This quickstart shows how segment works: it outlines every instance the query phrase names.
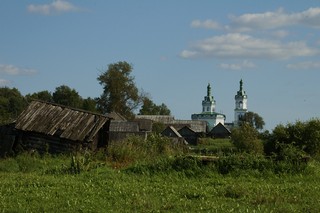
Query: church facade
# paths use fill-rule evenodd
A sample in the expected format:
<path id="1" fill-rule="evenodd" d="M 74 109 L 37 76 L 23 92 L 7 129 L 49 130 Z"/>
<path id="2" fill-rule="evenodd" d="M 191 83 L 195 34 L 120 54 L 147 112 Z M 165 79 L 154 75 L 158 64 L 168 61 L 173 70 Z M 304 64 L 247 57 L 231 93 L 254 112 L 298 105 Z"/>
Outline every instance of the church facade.
<path id="1" fill-rule="evenodd" d="M 197 114 L 192 114 L 191 117 L 192 120 L 199 120 L 206 121 L 207 123 L 208 129 L 209 131 L 214 127 L 220 123 L 225 126 L 225 123 L 226 117 L 224 114 L 216 112 L 215 110 L 216 106 L 216 102 L 213 97 L 211 93 L 211 86 L 212 85 L 208 84 L 207 89 L 207 94 L 202 102 L 202 112 Z M 226 126 L 230 127 L 234 126 L 238 126 L 239 122 L 239 121 L 244 114 L 248 111 L 247 106 L 247 97 L 246 93 L 243 89 L 243 82 L 241 78 L 240 84 L 240 88 L 237 92 L 235 96 L 235 100 L 234 119 L 233 123 L 229 124 L 231 123 L 226 124 Z"/>

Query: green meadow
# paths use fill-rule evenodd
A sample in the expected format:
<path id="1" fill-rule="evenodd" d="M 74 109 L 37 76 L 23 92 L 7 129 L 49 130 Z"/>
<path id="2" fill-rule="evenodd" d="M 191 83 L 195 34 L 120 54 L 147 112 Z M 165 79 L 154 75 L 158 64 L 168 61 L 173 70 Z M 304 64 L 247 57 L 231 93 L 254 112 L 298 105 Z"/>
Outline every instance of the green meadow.
<path id="1" fill-rule="evenodd" d="M 277 170 L 264 163 L 248 166 L 234 163 L 236 160 L 227 158 L 219 163 L 210 163 L 204 164 L 197 158 L 188 154 L 171 156 L 158 156 L 152 161 L 135 161 L 128 165 L 124 159 L 118 164 L 114 164 L 104 153 L 54 156 L 46 155 L 41 156 L 35 153 L 24 153 L 17 156 L 0 160 L 0 212 L 283 212 L 320 212 L 320 164 L 316 161 L 309 162 L 301 171 Z M 222 172 L 219 168 L 223 162 L 235 166 L 227 172 Z M 242 159 L 247 157 L 242 155 Z"/>

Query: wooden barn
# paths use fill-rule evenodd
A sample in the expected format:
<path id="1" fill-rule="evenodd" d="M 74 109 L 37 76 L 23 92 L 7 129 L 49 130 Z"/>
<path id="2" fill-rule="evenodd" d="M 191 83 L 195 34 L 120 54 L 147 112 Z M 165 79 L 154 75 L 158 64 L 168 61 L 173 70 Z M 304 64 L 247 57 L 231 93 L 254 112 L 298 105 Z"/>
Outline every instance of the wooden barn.
<path id="1" fill-rule="evenodd" d="M 16 131 L 16 145 L 20 146 L 24 149 L 35 149 L 41 152 L 57 153 L 68 152 L 84 149 L 89 149 L 94 150 L 100 147 L 106 146 L 108 142 L 108 131 L 110 123 L 110 117 L 82 110 L 72 108 L 56 104 L 39 101 L 32 101 L 28 107 L 19 116 L 16 121 L 15 127 Z"/>
<path id="2" fill-rule="evenodd" d="M 212 129 L 209 133 L 208 135 L 211 137 L 216 138 L 227 138 L 231 136 L 231 131 L 222 124 L 220 123 L 218 124 L 214 127 Z"/>

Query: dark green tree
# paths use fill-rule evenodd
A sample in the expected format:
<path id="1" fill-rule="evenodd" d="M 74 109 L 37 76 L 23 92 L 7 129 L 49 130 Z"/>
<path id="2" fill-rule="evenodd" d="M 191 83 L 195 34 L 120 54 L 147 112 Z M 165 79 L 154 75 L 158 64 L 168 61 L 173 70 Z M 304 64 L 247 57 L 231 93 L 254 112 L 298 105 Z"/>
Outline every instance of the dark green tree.
<path id="1" fill-rule="evenodd" d="M 33 100 L 40 100 L 48 102 L 53 102 L 53 98 L 51 93 L 49 91 L 45 90 L 43 91 L 38 92 L 31 94 L 27 94 L 25 97 L 27 100 L 29 102 Z"/>
<path id="2" fill-rule="evenodd" d="M 95 112 L 97 113 L 98 111 L 96 106 L 97 104 L 96 105 L 96 100 L 89 97 L 85 99 L 83 99 L 82 108 L 83 109 L 87 111 Z"/>
<path id="3" fill-rule="evenodd" d="M 21 94 L 18 89 L 14 88 L 11 89 L 7 87 L 2 87 L 4 88 L 0 88 L 0 123 L 3 124 L 11 122 L 24 110 L 27 105 L 27 103 L 23 96 Z"/>
<path id="4" fill-rule="evenodd" d="M 246 113 L 240 119 L 240 126 L 242 123 L 246 123 L 250 125 L 258 130 L 262 130 L 265 124 L 264 120 L 263 119 L 259 114 L 250 111 Z"/>
<path id="5" fill-rule="evenodd" d="M 143 99 L 143 104 L 139 112 L 140 115 L 170 115 L 171 113 L 167 106 L 163 103 L 160 105 L 156 105 L 150 98 L 146 97 L 144 98 Z"/>
<path id="6" fill-rule="evenodd" d="M 63 105 L 77 108 L 81 108 L 82 106 L 82 99 L 81 97 L 75 89 L 71 89 L 71 88 L 65 85 L 63 85 L 56 88 L 54 94 L 53 92 L 52 98 L 55 103 Z"/>
<path id="7" fill-rule="evenodd" d="M 252 126 L 247 123 L 243 123 L 240 127 L 236 128 L 233 129 L 231 133 L 231 140 L 236 147 L 240 150 L 244 152 L 260 154 L 263 154 L 263 144 L 261 140 L 258 138 L 259 134 L 257 130 Z"/>
<path id="8" fill-rule="evenodd" d="M 96 78 L 103 87 L 103 92 L 99 98 L 97 98 L 98 109 L 103 113 L 109 113 L 115 111 L 128 118 L 132 118 L 134 115 L 134 111 L 140 106 L 142 102 L 142 98 L 134 82 L 134 78 L 131 74 L 133 69 L 131 65 L 124 61 L 120 62 L 109 64 L 107 70 L 98 76 L 100 77 Z"/>

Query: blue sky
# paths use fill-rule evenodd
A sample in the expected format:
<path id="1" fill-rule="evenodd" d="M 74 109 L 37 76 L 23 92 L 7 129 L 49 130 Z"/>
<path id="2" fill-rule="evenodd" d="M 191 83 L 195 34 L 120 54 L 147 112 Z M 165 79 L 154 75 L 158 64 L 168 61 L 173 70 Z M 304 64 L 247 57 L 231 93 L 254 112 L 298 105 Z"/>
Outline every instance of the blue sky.
<path id="1" fill-rule="evenodd" d="M 320 0 L 290 0 L 264 1 L 244 0 L 240 1 L 228 0 L 219 1 L 205 0 L 200 1 L 164 0 L 159 1 L 145 0 L 98 0 L 94 1 L 56 0 L 0 0 L 0 25 L 2 29 L 0 35 L 0 86 L 17 87 L 23 95 L 44 90 L 54 91 L 57 86 L 66 85 L 77 90 L 82 97 L 98 97 L 103 91 L 97 80 L 98 75 L 107 68 L 108 64 L 126 60 L 133 65 L 133 73 L 137 87 L 150 94 L 156 104 L 166 103 L 176 119 L 190 119 L 191 114 L 201 112 L 201 102 L 206 93 L 207 83 L 211 84 L 214 97 L 217 103 L 216 111 L 226 114 L 228 122 L 233 122 L 234 96 L 239 88 L 239 80 L 243 79 L 248 98 L 248 109 L 263 116 L 267 129 L 273 129 L 276 125 L 319 117 L 320 99 L 319 85 L 320 73 Z"/>

